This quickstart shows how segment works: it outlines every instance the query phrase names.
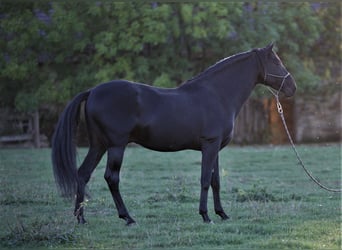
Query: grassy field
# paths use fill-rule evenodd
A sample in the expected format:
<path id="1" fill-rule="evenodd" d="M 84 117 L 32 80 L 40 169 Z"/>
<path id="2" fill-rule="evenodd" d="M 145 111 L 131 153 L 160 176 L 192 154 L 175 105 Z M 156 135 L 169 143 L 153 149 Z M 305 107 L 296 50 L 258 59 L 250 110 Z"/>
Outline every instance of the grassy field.
<path id="1" fill-rule="evenodd" d="M 135 226 L 126 227 L 124 221 L 118 218 L 111 196 L 103 178 L 105 163 L 104 158 L 95 171 L 89 183 L 90 196 L 85 205 L 85 214 L 88 224 L 79 226 L 73 216 L 73 203 L 62 199 L 58 196 L 53 178 L 50 160 L 50 150 L 16 149 L 0 150 L 0 248 L 32 249 L 129 249 L 133 248 L 144 249 L 158 248 L 164 249 L 341 249 L 341 195 L 323 191 L 312 182 L 299 167 L 290 146 L 273 147 L 267 146 L 255 147 L 228 147 L 220 152 L 221 190 L 222 204 L 232 219 L 223 222 L 214 214 L 212 196 L 208 200 L 209 213 L 215 224 L 204 224 L 198 212 L 200 165 L 201 156 L 199 152 L 187 151 L 176 153 L 158 153 L 138 147 L 127 148 L 121 175 L 121 189 L 123 197 L 131 214 L 137 222 Z M 299 146 L 299 151 L 310 170 L 325 184 L 337 188 L 341 186 L 341 148 L 339 144 L 321 145 Z M 79 149 L 79 160 L 83 159 L 86 149 Z"/>

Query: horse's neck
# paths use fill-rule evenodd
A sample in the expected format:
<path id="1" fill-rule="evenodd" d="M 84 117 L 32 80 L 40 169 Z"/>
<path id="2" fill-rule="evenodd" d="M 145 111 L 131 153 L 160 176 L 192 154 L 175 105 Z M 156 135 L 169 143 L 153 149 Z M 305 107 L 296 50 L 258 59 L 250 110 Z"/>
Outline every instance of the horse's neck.
<path id="1" fill-rule="evenodd" d="M 256 84 L 259 70 L 258 69 L 254 55 L 255 54 L 251 54 L 251 56 L 228 66 L 226 67 L 231 67 L 228 69 L 223 69 L 215 74 L 212 74 L 211 79 L 209 84 L 211 88 L 221 99 L 225 106 L 233 108 L 233 112 L 237 115 L 243 105 L 250 95 Z"/>

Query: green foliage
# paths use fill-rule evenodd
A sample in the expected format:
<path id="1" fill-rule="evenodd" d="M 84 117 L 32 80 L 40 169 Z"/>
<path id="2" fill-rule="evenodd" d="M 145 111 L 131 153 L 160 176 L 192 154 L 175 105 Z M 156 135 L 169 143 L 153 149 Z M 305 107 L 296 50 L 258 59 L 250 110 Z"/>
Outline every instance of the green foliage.
<path id="1" fill-rule="evenodd" d="M 263 47 L 271 41 L 275 41 L 280 55 L 299 84 L 300 92 L 316 88 L 321 80 L 318 73 L 330 79 L 335 75 L 330 64 L 319 68 L 315 59 L 326 60 L 325 55 L 336 60 L 340 57 L 339 36 L 341 15 L 338 3 L 321 4 L 315 7 L 312 3 L 298 2 L 285 3 L 256 1 L 247 3 L 239 2 L 229 2 L 169 3 L 90 1 L 28 1 L 19 5 L 6 0 L 0 3 L 0 48 L 1 52 L 0 61 L 1 70 L 0 74 L 1 106 L 11 106 L 21 110 L 32 110 L 44 104 L 63 105 L 78 92 L 91 87 L 99 83 L 122 78 L 165 87 L 175 87 L 223 57 L 256 47 Z M 325 48 L 324 52 L 318 48 Z"/>
<path id="2" fill-rule="evenodd" d="M 161 75 L 155 79 L 154 83 L 153 84 L 154 86 L 167 88 L 169 87 L 173 87 L 172 82 L 169 76 L 170 75 L 168 75 L 164 73 L 161 74 L 163 75 Z"/>

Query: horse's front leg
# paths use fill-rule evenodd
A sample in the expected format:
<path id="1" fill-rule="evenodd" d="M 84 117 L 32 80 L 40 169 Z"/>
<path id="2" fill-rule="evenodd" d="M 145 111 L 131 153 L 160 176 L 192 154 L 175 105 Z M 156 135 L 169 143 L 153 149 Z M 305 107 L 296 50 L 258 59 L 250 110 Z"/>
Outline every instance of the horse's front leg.
<path id="1" fill-rule="evenodd" d="M 213 170 L 218 157 L 219 146 L 219 142 L 205 142 L 202 147 L 202 156 L 201 179 L 201 190 L 200 197 L 199 212 L 202 216 L 204 222 L 206 223 L 210 223 L 211 221 L 208 215 L 207 207 L 208 193 L 209 188 L 211 184 L 212 178 L 212 172 Z"/>
<path id="2" fill-rule="evenodd" d="M 213 193 L 214 205 L 215 213 L 220 216 L 223 220 L 229 219 L 229 217 L 224 211 L 221 204 L 220 195 L 220 185 L 219 166 L 219 161 L 217 156 L 216 161 L 213 170 L 212 174 L 211 185 Z"/>

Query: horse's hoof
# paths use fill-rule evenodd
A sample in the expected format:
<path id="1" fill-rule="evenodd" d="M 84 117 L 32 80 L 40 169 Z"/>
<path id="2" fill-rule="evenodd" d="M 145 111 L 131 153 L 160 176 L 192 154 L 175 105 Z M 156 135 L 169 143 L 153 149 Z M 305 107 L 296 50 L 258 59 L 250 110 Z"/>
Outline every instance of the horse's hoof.
<path id="1" fill-rule="evenodd" d="M 118 217 L 126 221 L 126 225 L 129 226 L 134 225 L 136 222 L 128 215 L 123 215 L 125 216 L 120 216 Z"/>
<path id="2" fill-rule="evenodd" d="M 215 224 L 214 221 L 210 220 L 208 221 L 204 221 L 205 224 L 210 224 L 214 225 Z"/>
<path id="3" fill-rule="evenodd" d="M 127 217 L 126 215 L 123 219 L 126 221 L 126 226 L 130 226 L 135 224 L 136 223 L 129 215 Z"/>
<path id="4" fill-rule="evenodd" d="M 136 225 L 136 222 L 133 220 L 129 221 L 126 221 L 126 226 L 132 226 Z"/>
<path id="5" fill-rule="evenodd" d="M 221 211 L 215 213 L 220 216 L 222 220 L 228 220 L 229 218 L 229 217 L 225 212 Z"/>
<path id="6" fill-rule="evenodd" d="M 203 220 L 204 223 L 209 223 L 207 224 L 211 223 L 212 223 L 212 222 L 207 213 L 201 213 Z"/>
<path id="7" fill-rule="evenodd" d="M 87 224 L 87 222 L 84 218 L 83 216 L 78 216 L 77 218 L 78 224 Z"/>

